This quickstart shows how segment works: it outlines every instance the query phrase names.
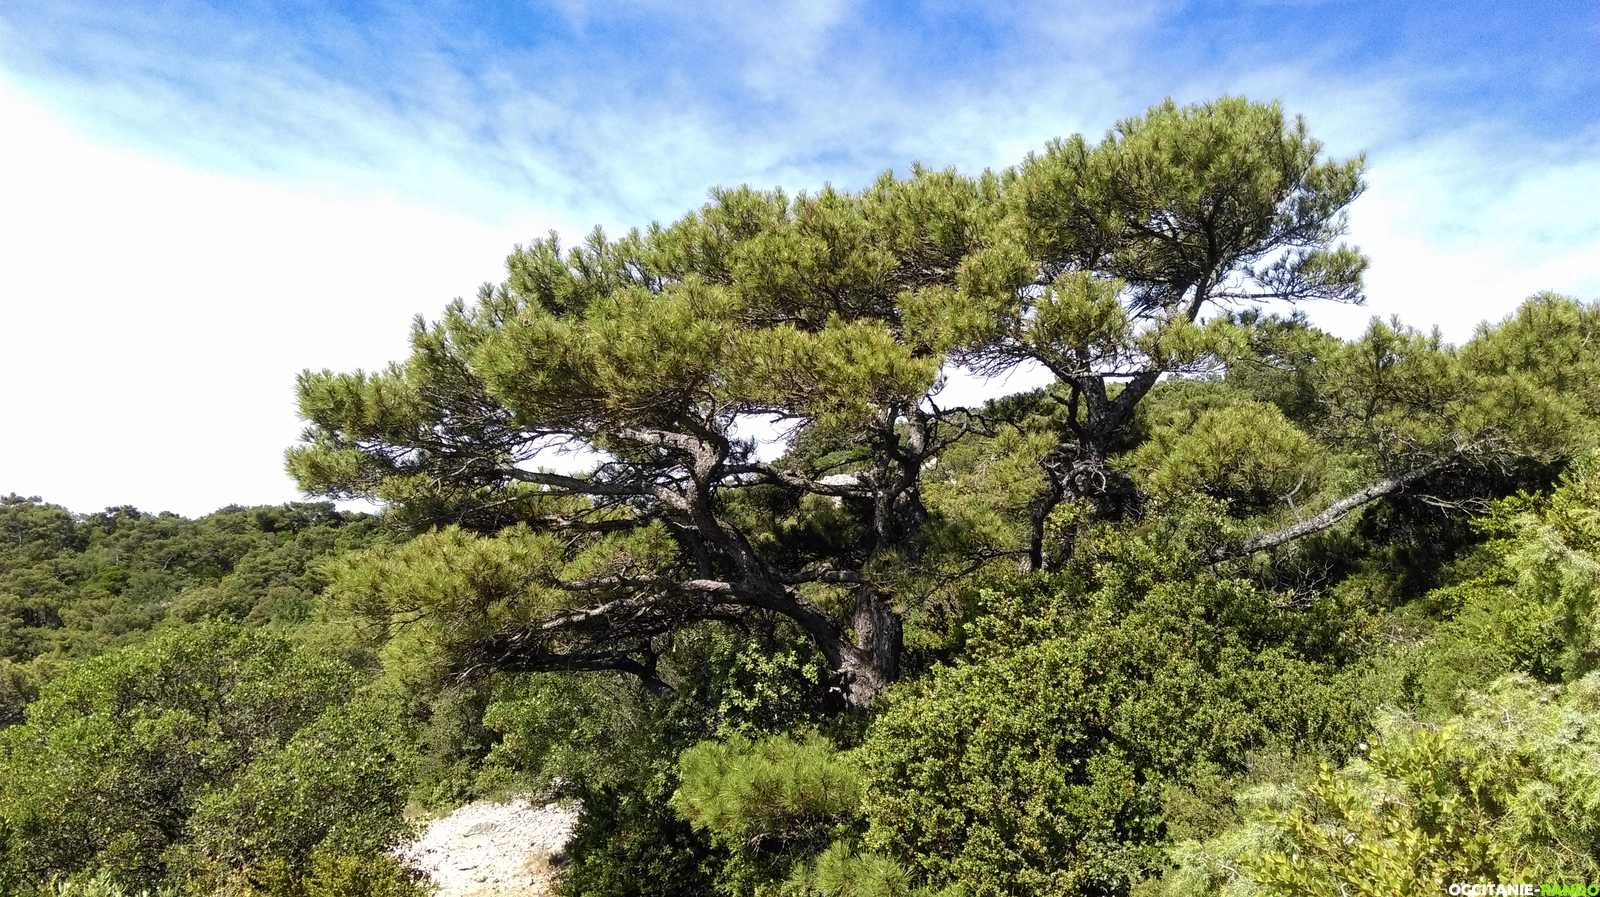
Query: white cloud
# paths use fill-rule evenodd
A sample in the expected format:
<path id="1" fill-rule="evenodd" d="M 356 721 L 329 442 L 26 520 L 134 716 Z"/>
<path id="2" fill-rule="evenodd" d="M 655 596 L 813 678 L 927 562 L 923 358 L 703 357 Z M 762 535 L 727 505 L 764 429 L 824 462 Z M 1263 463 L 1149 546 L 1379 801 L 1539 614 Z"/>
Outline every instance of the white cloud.
<path id="1" fill-rule="evenodd" d="M 0 340 L 0 489 L 36 494 L 83 511 L 117 503 L 200 514 L 228 502 L 291 501 L 297 494 L 282 468 L 282 451 L 299 436 L 292 394 L 294 373 L 303 368 L 376 366 L 403 355 L 410 316 L 436 313 L 446 300 L 498 275 L 505 252 L 526 232 L 488 222 L 331 188 L 210 174 L 94 142 L 15 89 L 0 83 L 0 116 L 10 136 L 0 144 L 0 246 Z"/>
<path id="2" fill-rule="evenodd" d="M 1592 141 L 1579 139 L 1539 148 L 1506 145 L 1489 133 L 1463 131 L 1391 148 L 1373 158 L 1368 192 L 1352 209 L 1352 237 L 1373 260 L 1367 279 L 1369 299 L 1367 308 L 1322 313 L 1325 324 L 1347 336 L 1371 315 L 1397 316 L 1417 326 L 1438 325 L 1448 339 L 1459 342 L 1469 337 L 1479 321 L 1500 319 L 1535 291 L 1551 290 L 1590 300 L 1600 298 L 1600 208 L 1584 198 L 1600 196 L 1600 154 Z"/>

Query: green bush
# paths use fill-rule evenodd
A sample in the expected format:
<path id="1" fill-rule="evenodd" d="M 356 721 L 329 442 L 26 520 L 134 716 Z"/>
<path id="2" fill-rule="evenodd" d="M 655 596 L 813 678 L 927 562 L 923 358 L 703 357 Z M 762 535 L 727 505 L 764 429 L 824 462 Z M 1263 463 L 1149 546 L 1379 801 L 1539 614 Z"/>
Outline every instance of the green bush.
<path id="1" fill-rule="evenodd" d="M 54 879 L 38 891 L 38 897 L 177 897 L 177 891 L 164 888 L 153 890 L 146 889 L 132 890 L 126 889 L 103 872 L 89 877 L 61 878 Z"/>
<path id="2" fill-rule="evenodd" d="M 1274 783 L 1241 795 L 1244 821 L 1211 839 L 1182 843 L 1172 852 L 1176 868 L 1144 890 L 1149 896 L 1215 894 L 1231 897 L 1330 897 L 1443 893 L 1451 882 L 1594 881 L 1600 872 L 1600 674 L 1564 686 L 1542 686 L 1522 676 L 1509 677 L 1467 700 L 1467 711 L 1438 725 L 1396 715 L 1382 722 L 1367 754 L 1336 770 L 1326 766 L 1306 783 Z"/>
<path id="3" fill-rule="evenodd" d="M 1294 747 L 1349 746 L 1364 727 L 1368 700 L 1359 682 L 1276 649 L 1257 650 L 1215 621 L 1227 604 L 1256 600 L 1242 582 L 1198 580 L 1158 587 L 1124 611 L 1097 604 L 1064 614 L 1054 636 L 991 653 L 982 660 L 937 670 L 928 680 L 904 687 L 872 726 L 859 755 L 866 774 L 867 845 L 903 861 L 924 883 L 937 887 L 961 884 L 974 895 L 1119 893 L 1159 864 L 1163 837 L 1163 795 L 1199 776 L 1238 772 L 1251 752 Z"/>
<path id="4" fill-rule="evenodd" d="M 343 702 L 355 685 L 348 667 L 301 653 L 283 638 L 216 624 L 175 630 L 146 645 L 109 654 L 77 666 L 68 675 L 49 684 L 28 710 L 26 724 L 0 732 L 0 826 L 9 831 L 4 861 L 30 881 L 81 870 L 106 870 L 119 880 L 140 886 L 153 885 L 163 876 L 164 852 L 185 837 L 188 820 L 202 795 L 284 741 L 328 707 Z"/>
<path id="5" fill-rule="evenodd" d="M 1586 455 L 1576 463 L 1550 495 L 1542 498 L 1523 496 L 1501 501 L 1479 525 L 1491 539 L 1478 550 L 1474 574 L 1427 597 L 1426 604 L 1447 616 L 1423 650 L 1418 675 L 1421 701 L 1432 708 L 1454 709 L 1462 693 L 1481 688 L 1508 672 L 1522 672 L 1547 683 L 1571 680 L 1600 667 L 1600 456 Z"/>
<path id="6" fill-rule="evenodd" d="M 932 897 L 933 891 L 912 886 L 911 876 L 904 867 L 885 855 L 857 850 L 849 842 L 839 842 L 824 850 L 815 860 L 799 864 L 788 879 L 775 890 L 778 897 Z M 939 893 L 941 897 L 959 897 L 964 892 L 959 889 L 948 889 Z"/>
<path id="7" fill-rule="evenodd" d="M 413 872 L 386 855 L 349 855 L 319 851 L 312 856 L 310 874 L 302 885 L 303 897 L 423 897 L 430 891 Z"/>
<path id="8" fill-rule="evenodd" d="M 680 758 L 680 783 L 672 804 L 692 824 L 735 846 L 763 842 L 812 842 L 858 815 L 863 794 L 859 773 L 827 740 L 813 733 L 799 739 L 784 734 L 755 741 L 736 735 L 724 741 L 705 741 L 689 749 Z"/>
<path id="9" fill-rule="evenodd" d="M 27 710 L 27 722 L 0 732 L 0 874 L 24 885 L 78 872 L 133 887 L 153 887 L 165 879 L 204 877 L 272 858 L 303 864 L 312 847 L 326 841 L 352 854 L 380 850 L 395 836 L 406 777 L 390 746 L 403 732 L 396 720 L 353 703 L 357 674 L 341 662 L 316 655 L 281 636 L 216 623 L 171 629 L 147 643 L 83 662 L 49 684 Z"/>
<path id="10" fill-rule="evenodd" d="M 576 789 L 583 808 L 568 847 L 570 862 L 560 883 L 561 893 L 575 897 L 671 897 L 717 893 L 717 881 L 729 858 L 714 848 L 671 810 L 669 803 L 673 779 L 657 772 L 607 786 Z"/>
<path id="11" fill-rule="evenodd" d="M 434 890 L 419 874 L 407 868 L 391 856 L 382 854 L 350 855 L 319 848 L 304 862 L 295 865 L 277 858 L 234 876 L 211 897 L 426 897 Z"/>
<path id="12" fill-rule="evenodd" d="M 794 865 L 823 849 L 834 838 L 855 834 L 861 818 L 863 782 L 852 761 L 824 737 L 814 733 L 797 738 L 784 734 L 753 741 L 737 734 L 723 741 L 702 741 L 680 756 L 680 784 L 671 801 L 674 809 L 697 829 L 704 831 L 733 859 L 723 870 L 722 888 L 738 894 L 784 877 Z"/>
<path id="13" fill-rule="evenodd" d="M 596 895 L 707 893 L 749 873 L 748 864 L 695 829 L 673 809 L 670 799 L 679 786 L 679 754 L 707 738 L 740 736 L 753 739 L 766 733 L 823 722 L 820 668 L 810 647 L 778 626 L 750 645 L 710 628 L 683 633 L 660 663 L 676 689 L 669 697 L 651 695 L 605 674 L 535 674 L 498 680 L 484 716 L 485 727 L 499 735 L 474 785 L 479 792 L 551 787 L 580 801 L 582 809 L 570 846 L 565 888 L 573 894 Z"/>
<path id="14" fill-rule="evenodd" d="M 351 705 L 333 707 L 277 749 L 258 756 L 227 785 L 213 789 L 198 802 L 188 823 L 192 849 L 208 859 L 230 868 L 250 867 L 274 859 L 302 869 L 309 866 L 315 848 L 356 856 L 378 854 L 395 844 L 408 831 L 401 818 L 410 777 L 405 758 L 394 748 L 402 722 L 384 710 L 359 701 Z"/>

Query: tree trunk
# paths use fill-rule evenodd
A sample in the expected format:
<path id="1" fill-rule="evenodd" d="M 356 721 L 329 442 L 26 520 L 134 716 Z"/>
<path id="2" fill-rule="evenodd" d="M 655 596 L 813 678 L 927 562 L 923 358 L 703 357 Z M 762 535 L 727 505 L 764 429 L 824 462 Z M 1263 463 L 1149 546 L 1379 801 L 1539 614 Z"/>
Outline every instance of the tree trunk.
<path id="1" fill-rule="evenodd" d="M 856 606 L 852 616 L 853 642 L 842 651 L 838 670 L 842 679 L 841 685 L 846 705 L 853 707 L 870 706 L 898 675 L 898 663 L 903 637 L 903 623 L 887 600 L 868 584 L 858 588 Z"/>

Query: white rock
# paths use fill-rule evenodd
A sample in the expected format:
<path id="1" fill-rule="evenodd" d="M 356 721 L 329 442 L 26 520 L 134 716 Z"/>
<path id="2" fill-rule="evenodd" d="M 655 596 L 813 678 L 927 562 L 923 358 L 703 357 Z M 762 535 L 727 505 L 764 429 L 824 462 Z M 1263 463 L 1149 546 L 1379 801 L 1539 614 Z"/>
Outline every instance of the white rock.
<path id="1" fill-rule="evenodd" d="M 395 852 L 398 857 L 429 876 L 438 888 L 437 897 L 541 897 L 551 892 L 558 865 L 554 860 L 563 853 L 577 816 L 577 807 L 563 804 L 535 804 L 523 798 L 504 803 L 478 802 L 467 804 L 428 824 L 415 842 Z"/>

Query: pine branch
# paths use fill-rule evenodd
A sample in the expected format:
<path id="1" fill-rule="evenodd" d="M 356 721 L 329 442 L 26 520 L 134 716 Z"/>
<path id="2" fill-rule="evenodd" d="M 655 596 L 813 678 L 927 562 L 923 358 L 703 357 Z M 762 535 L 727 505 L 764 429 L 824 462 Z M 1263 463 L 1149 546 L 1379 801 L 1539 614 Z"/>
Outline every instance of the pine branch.
<path id="1" fill-rule="evenodd" d="M 1441 471 L 1457 461 L 1473 447 L 1469 446 L 1454 450 L 1439 458 L 1391 477 L 1379 480 L 1332 503 L 1321 512 L 1311 517 L 1280 529 L 1256 535 L 1236 546 L 1213 551 L 1210 561 L 1214 563 L 1277 547 L 1300 538 L 1328 529 L 1349 514 L 1376 500 L 1402 491 L 1412 484 Z"/>

